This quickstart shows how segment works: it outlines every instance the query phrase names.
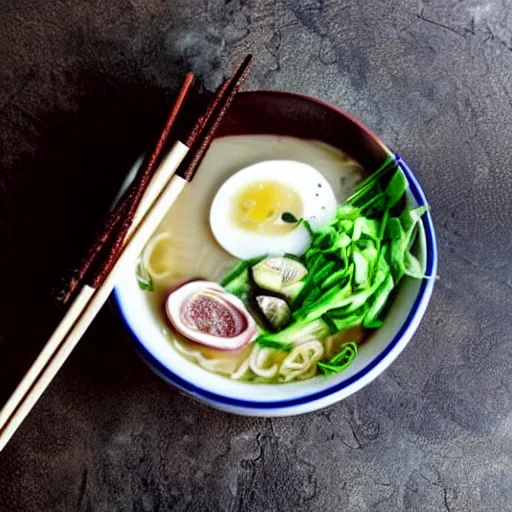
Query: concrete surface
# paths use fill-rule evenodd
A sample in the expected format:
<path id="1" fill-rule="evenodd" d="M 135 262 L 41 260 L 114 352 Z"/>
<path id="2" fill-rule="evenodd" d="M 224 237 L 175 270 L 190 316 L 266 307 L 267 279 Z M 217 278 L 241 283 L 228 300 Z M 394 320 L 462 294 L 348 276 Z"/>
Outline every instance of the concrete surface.
<path id="1" fill-rule="evenodd" d="M 216 412 L 178 394 L 151 373 L 126 344 L 120 324 L 108 309 L 102 313 L 0 459 L 0 511 L 332 511 L 512 511 L 512 197 L 512 6 L 509 0 L 306 0 L 89 0 L 3 0 L 0 9 L 0 400 L 5 400 L 59 318 L 48 297 L 63 267 L 73 262 L 105 211 L 128 164 L 154 134 L 186 68 L 202 75 L 211 90 L 249 50 L 256 55 L 256 67 L 247 87 L 293 90 L 325 99 L 358 116 L 413 166 L 430 199 L 439 237 L 441 277 L 426 317 L 410 345 L 386 373 L 356 395 L 324 411 L 297 418 L 272 420 L 239 418 Z"/>

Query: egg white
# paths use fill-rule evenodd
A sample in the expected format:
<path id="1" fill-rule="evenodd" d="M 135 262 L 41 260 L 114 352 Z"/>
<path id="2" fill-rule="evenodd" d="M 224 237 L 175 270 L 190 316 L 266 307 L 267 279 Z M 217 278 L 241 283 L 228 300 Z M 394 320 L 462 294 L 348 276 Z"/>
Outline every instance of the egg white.
<path id="1" fill-rule="evenodd" d="M 230 254 L 240 259 L 246 259 L 266 255 L 277 255 L 287 253 L 301 255 L 310 247 L 311 239 L 306 228 L 302 225 L 284 235 L 264 235 L 248 231 L 236 225 L 231 216 L 233 202 L 237 194 L 248 185 L 256 181 L 271 181 L 283 184 L 295 190 L 299 196 L 303 206 L 303 218 L 309 222 L 313 230 L 320 229 L 334 218 L 337 204 L 333 190 L 321 173 L 308 164 L 291 160 L 271 160 L 257 163 L 241 170 L 225 181 L 216 194 L 210 212 L 210 227 L 217 242 Z"/>

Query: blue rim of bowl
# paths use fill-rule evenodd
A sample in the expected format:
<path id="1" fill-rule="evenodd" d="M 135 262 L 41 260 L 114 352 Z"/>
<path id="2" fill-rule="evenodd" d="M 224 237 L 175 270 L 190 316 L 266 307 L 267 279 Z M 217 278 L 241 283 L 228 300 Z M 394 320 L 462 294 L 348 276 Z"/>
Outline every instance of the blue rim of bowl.
<path id="1" fill-rule="evenodd" d="M 114 291 L 114 298 L 123 321 L 131 336 L 135 349 L 143 359 L 155 372 L 178 388 L 195 397 L 204 399 L 221 405 L 259 410 L 294 407 L 317 401 L 347 388 L 361 379 L 371 371 L 388 356 L 409 329 L 421 312 L 421 307 L 429 301 L 434 282 L 433 278 L 423 280 L 414 302 L 406 319 L 398 331 L 383 351 L 366 366 L 357 373 L 349 378 L 325 389 L 308 395 L 292 399 L 266 402 L 237 399 L 218 394 L 204 389 L 181 377 L 162 364 L 146 349 L 129 324 L 122 308 L 117 288 Z M 426 260 L 425 271 L 427 276 L 435 276 L 437 272 L 437 264 L 438 258 L 435 231 L 430 213 L 428 210 L 422 219 L 426 243 Z M 428 206 L 425 195 L 419 183 L 412 172 L 399 155 L 395 154 L 395 160 L 406 175 L 411 193 L 418 206 Z"/>

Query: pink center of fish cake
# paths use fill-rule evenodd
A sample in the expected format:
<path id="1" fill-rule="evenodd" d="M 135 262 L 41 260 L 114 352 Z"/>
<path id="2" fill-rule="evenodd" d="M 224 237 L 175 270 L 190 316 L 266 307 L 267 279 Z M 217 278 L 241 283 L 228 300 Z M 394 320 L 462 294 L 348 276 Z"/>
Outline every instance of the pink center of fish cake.
<path id="1" fill-rule="evenodd" d="M 211 295 L 197 294 L 186 300 L 183 304 L 180 312 L 182 321 L 188 328 L 217 337 L 232 338 L 238 336 L 247 329 L 247 321 L 242 312 L 238 310 L 235 306 L 229 305 L 220 297 L 215 297 Z"/>

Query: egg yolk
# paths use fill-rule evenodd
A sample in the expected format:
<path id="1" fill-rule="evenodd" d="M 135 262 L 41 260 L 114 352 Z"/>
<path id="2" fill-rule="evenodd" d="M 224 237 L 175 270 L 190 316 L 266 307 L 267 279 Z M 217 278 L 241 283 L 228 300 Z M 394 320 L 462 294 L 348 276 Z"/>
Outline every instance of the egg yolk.
<path id="1" fill-rule="evenodd" d="M 269 235 L 281 235 L 289 232 L 296 228 L 296 223 L 284 222 L 281 216 L 285 213 L 292 214 L 297 220 L 301 218 L 303 209 L 300 197 L 294 189 L 278 182 L 258 181 L 250 184 L 241 189 L 238 194 L 234 197 L 232 215 L 234 222 L 240 227 L 246 230 Z"/>

